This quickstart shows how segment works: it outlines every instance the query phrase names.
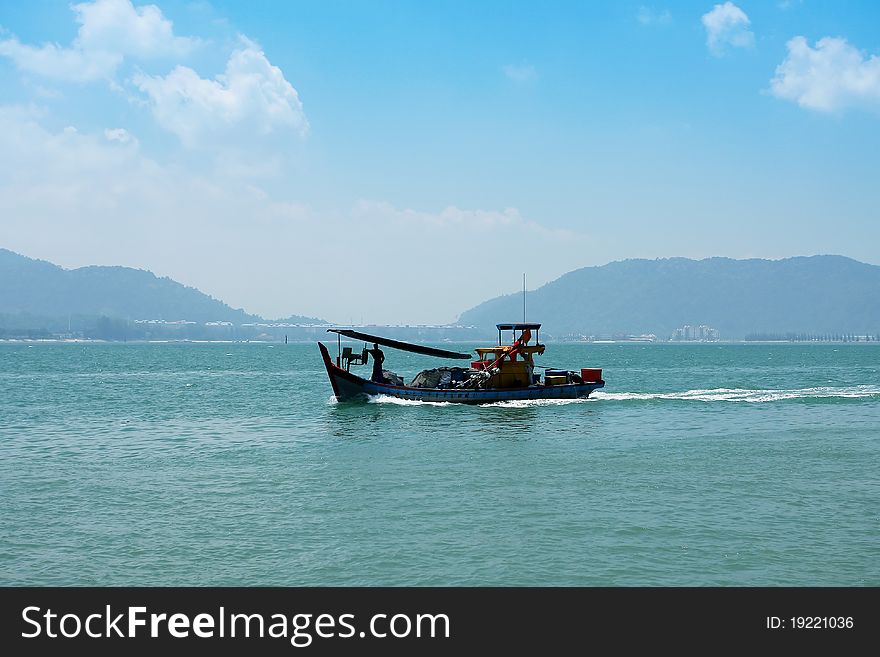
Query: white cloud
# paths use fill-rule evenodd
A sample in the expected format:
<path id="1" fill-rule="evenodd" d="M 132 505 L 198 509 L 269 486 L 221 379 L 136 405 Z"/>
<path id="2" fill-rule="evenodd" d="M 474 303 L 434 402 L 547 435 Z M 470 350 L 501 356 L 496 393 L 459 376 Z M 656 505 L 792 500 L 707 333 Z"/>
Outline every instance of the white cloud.
<path id="1" fill-rule="evenodd" d="M 672 15 L 668 9 L 658 10 L 653 9 L 643 5 L 640 6 L 636 15 L 637 21 L 644 26 L 653 25 L 669 25 L 672 21 Z"/>
<path id="2" fill-rule="evenodd" d="M 501 68 L 505 75 L 514 82 L 523 83 L 529 82 L 535 80 L 538 76 L 535 67 L 531 65 L 507 65 Z"/>
<path id="3" fill-rule="evenodd" d="M 120 54 L 100 51 L 87 51 L 77 48 L 64 48 L 54 44 L 48 44 L 38 47 L 22 44 L 15 37 L 0 41 L 0 54 L 13 60 L 19 69 L 48 78 L 76 82 L 86 82 L 111 77 L 122 62 L 123 58 Z"/>
<path id="4" fill-rule="evenodd" d="M 728 1 L 723 4 L 716 4 L 713 9 L 702 16 L 702 21 L 707 33 L 707 46 L 714 56 L 721 56 L 725 53 L 728 46 L 744 48 L 752 47 L 754 43 L 754 35 L 750 29 L 750 20 L 743 10 L 732 2 Z"/>
<path id="5" fill-rule="evenodd" d="M 811 48 L 805 36 L 796 36 L 787 43 L 788 54 L 784 61 L 777 67 L 775 76 L 771 81 L 771 91 L 776 97 L 797 102 L 800 106 L 815 110 L 829 112 L 851 107 L 863 107 L 880 111 L 880 58 L 876 55 L 867 56 L 850 44 L 844 38 L 826 37 L 817 42 L 815 48 Z"/>
<path id="6" fill-rule="evenodd" d="M 238 127 L 253 129 L 262 134 L 267 134 L 279 128 L 289 129 L 305 137 L 309 127 L 298 93 L 285 78 L 282 71 L 270 63 L 263 52 L 252 42 L 244 40 L 244 47 L 232 52 L 224 73 L 219 75 L 214 80 L 201 78 L 192 68 L 178 66 L 165 77 L 140 74 L 133 79 L 138 88 L 149 96 L 151 108 L 155 118 L 164 128 L 175 134 L 187 145 L 197 145 L 206 134 Z"/>
<path id="7" fill-rule="evenodd" d="M 76 37 L 69 48 L 50 43 L 38 47 L 20 43 L 14 36 L 0 41 L 0 55 L 8 57 L 23 71 L 54 79 L 81 82 L 112 78 L 126 56 L 141 59 L 169 56 L 183 56 L 199 43 L 196 39 L 174 36 L 172 24 L 154 4 L 135 8 L 130 0 L 95 0 L 94 2 L 77 4 L 71 7 L 80 26 Z"/>
<path id="8" fill-rule="evenodd" d="M 75 44 L 87 51 L 109 51 L 144 59 L 167 56 L 183 56 L 190 52 L 198 43 L 197 39 L 174 36 L 172 22 L 165 17 L 156 5 L 134 6 L 130 0 L 96 0 L 91 3 L 83 3 L 72 6 L 77 15 L 76 21 L 81 24 Z"/>
<path id="9" fill-rule="evenodd" d="M 123 128 L 104 129 L 104 135 L 107 140 L 113 142 L 117 142 L 123 144 L 137 144 L 137 140 L 126 130 Z"/>
<path id="10" fill-rule="evenodd" d="M 123 84 L 117 77 L 121 66 L 130 59 L 139 62 L 152 58 L 180 58 L 201 43 L 198 39 L 175 36 L 172 23 L 156 5 L 134 6 L 130 0 L 96 0 L 71 6 L 80 29 L 69 48 L 50 43 L 39 46 L 23 44 L 15 37 L 0 38 L 0 56 L 9 57 L 24 71 L 59 80 L 78 82 L 104 80 L 112 89 L 135 105 L 149 107 L 155 120 L 165 129 L 175 134 L 188 146 L 200 145 L 206 135 L 223 133 L 223 147 L 234 147 L 236 129 L 242 141 L 255 134 L 264 135 L 282 130 L 305 137 L 309 127 L 298 93 L 285 78 L 280 68 L 272 65 L 256 44 L 241 36 L 238 48 L 229 56 L 224 73 L 212 79 L 203 78 L 191 68 L 179 64 L 166 75 L 151 75 L 139 70 Z"/>

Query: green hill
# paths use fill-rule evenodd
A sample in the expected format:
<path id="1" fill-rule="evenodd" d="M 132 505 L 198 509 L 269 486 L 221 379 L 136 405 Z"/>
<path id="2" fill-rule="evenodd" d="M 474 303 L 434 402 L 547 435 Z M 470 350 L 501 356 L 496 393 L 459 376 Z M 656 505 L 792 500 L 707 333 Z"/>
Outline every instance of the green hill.
<path id="1" fill-rule="evenodd" d="M 574 334 L 597 335 L 653 333 L 665 340 L 678 326 L 703 324 L 719 329 L 722 338 L 736 339 L 751 334 L 776 334 L 792 332 L 876 334 L 880 329 L 880 267 L 840 256 L 824 255 L 779 260 L 712 258 L 697 260 L 675 258 L 651 260 L 635 259 L 575 270 L 527 294 L 528 319 L 543 323 L 548 335 Z M 487 327 L 502 321 L 514 321 L 522 318 L 522 295 L 512 294 L 492 299 L 462 313 L 459 322 Z"/>
<path id="2" fill-rule="evenodd" d="M 259 322 L 264 320 L 241 309 L 236 309 L 194 288 L 183 285 L 167 277 L 160 278 L 148 271 L 116 266 L 92 266 L 68 270 L 48 262 L 29 258 L 0 248 L 0 313 L 8 318 L 32 318 L 28 322 L 33 325 L 41 317 L 45 323 L 56 323 L 61 317 L 66 324 L 68 316 L 100 316 L 130 320 L 142 319 L 187 320 L 196 322 L 219 321 L 236 323 Z M 307 323 L 321 323 L 317 319 L 293 315 L 285 320 Z"/>

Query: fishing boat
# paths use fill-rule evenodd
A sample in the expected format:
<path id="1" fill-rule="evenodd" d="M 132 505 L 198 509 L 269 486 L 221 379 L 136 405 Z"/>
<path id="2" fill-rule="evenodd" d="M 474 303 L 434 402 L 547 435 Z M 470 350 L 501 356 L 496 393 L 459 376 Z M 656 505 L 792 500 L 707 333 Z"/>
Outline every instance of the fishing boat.
<path id="1" fill-rule="evenodd" d="M 352 329 L 327 329 L 337 335 L 337 357 L 333 359 L 323 342 L 318 344 L 335 397 L 339 401 L 352 401 L 378 395 L 385 395 L 407 400 L 475 404 L 517 400 L 567 399 L 586 398 L 593 390 L 604 387 L 601 369 L 583 368 L 577 371 L 535 366 L 534 358 L 544 353 L 546 346 L 539 341 L 540 323 L 507 323 L 498 325 L 498 345 L 474 349 L 476 358 L 471 354 L 408 343 L 368 334 Z M 471 361 L 469 367 L 440 367 L 422 371 L 407 385 L 399 375 L 382 368 L 384 354 L 378 349 L 379 345 L 404 351 L 445 359 Z M 342 347 L 341 337 L 372 343 L 375 348 L 356 352 L 350 347 Z M 351 372 L 352 365 L 366 365 L 373 356 L 373 372 L 369 379 Z M 505 341 L 508 330 L 511 337 Z M 544 369 L 543 375 L 535 371 Z"/>

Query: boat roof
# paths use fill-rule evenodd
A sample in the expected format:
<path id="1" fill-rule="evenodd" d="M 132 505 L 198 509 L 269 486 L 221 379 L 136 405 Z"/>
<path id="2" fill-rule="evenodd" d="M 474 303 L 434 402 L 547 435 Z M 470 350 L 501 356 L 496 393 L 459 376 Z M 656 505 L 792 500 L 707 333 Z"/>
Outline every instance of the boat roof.
<path id="1" fill-rule="evenodd" d="M 460 359 L 470 359 L 472 354 L 451 351 L 409 343 L 364 333 L 351 329 L 336 329 L 334 328 L 327 331 L 358 340 L 362 340 L 405 351 L 443 358 Z"/>
<path id="2" fill-rule="evenodd" d="M 541 328 L 541 324 L 537 323 L 501 323 L 496 325 L 498 330 L 523 330 L 527 329 L 532 330 L 537 330 Z"/>

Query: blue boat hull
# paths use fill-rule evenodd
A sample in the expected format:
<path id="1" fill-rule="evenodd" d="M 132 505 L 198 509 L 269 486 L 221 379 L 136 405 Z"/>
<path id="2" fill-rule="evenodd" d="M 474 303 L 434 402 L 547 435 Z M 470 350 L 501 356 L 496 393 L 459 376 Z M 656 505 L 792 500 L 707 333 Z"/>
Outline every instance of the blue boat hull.
<path id="1" fill-rule="evenodd" d="M 319 342 L 319 346 L 335 397 L 340 401 L 364 400 L 367 396 L 385 395 L 408 400 L 434 402 L 447 402 L 471 404 L 491 403 L 501 401 L 555 399 L 574 399 L 588 397 L 593 390 L 604 387 L 604 381 L 549 386 L 537 385 L 515 388 L 461 389 L 418 388 L 380 383 L 361 378 L 337 366 L 333 361 L 325 345 Z"/>

